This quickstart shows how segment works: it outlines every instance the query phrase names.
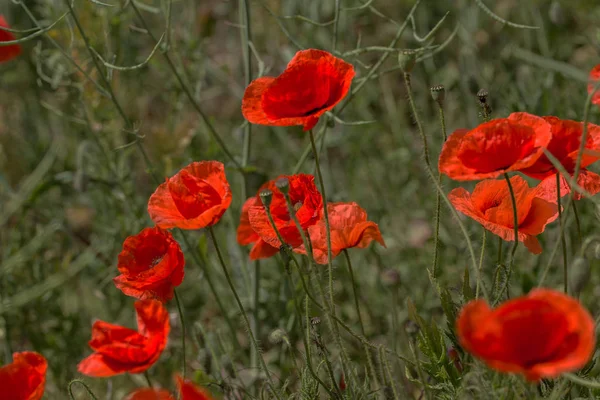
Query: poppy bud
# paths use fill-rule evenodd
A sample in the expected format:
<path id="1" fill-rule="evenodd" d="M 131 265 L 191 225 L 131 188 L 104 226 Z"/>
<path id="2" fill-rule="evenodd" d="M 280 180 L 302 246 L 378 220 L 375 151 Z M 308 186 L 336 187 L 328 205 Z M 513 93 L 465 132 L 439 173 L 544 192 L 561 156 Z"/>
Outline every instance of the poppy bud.
<path id="1" fill-rule="evenodd" d="M 405 73 L 410 73 L 414 67 L 416 60 L 416 52 L 410 49 L 406 49 L 399 52 L 398 58 L 398 62 L 401 70 Z"/>
<path id="2" fill-rule="evenodd" d="M 571 290 L 573 295 L 579 295 L 585 286 L 588 281 L 590 277 L 590 266 L 588 260 L 582 257 L 576 257 L 573 262 L 571 269 L 572 273 L 570 281 L 569 280 Z"/>
<path id="3" fill-rule="evenodd" d="M 263 204 L 264 208 L 268 208 L 271 204 L 273 194 L 271 190 L 267 189 L 264 189 L 260 191 L 259 195 Z"/>
<path id="4" fill-rule="evenodd" d="M 276 180 L 275 185 L 284 195 L 287 195 L 289 192 L 289 182 L 288 178 L 284 177 L 283 177 Z"/>
<path id="5" fill-rule="evenodd" d="M 441 107 L 443 105 L 445 98 L 445 87 L 442 85 L 435 85 L 437 86 L 432 86 L 430 89 L 431 95 L 434 101 L 438 103 Z"/>
<path id="6" fill-rule="evenodd" d="M 380 278 L 383 285 L 387 287 L 394 287 L 400 284 L 400 276 L 399 272 L 393 269 L 385 269 L 381 274 Z"/>
<path id="7" fill-rule="evenodd" d="M 342 392 L 346 390 L 347 385 L 346 384 L 345 378 L 343 372 L 340 376 L 339 381 L 339 387 Z"/>
<path id="8" fill-rule="evenodd" d="M 269 341 L 274 344 L 278 344 L 282 342 L 287 335 L 285 331 L 282 329 L 278 328 L 271 332 L 269 336 Z"/>
<path id="9" fill-rule="evenodd" d="M 314 317 L 312 318 L 311 318 L 310 322 L 312 326 L 316 326 L 320 324 L 321 322 L 321 321 L 320 317 Z"/>
<path id="10" fill-rule="evenodd" d="M 480 102 L 480 103 L 485 104 L 487 103 L 487 99 L 489 95 L 488 91 L 485 89 L 481 89 L 477 92 L 477 96 Z"/>

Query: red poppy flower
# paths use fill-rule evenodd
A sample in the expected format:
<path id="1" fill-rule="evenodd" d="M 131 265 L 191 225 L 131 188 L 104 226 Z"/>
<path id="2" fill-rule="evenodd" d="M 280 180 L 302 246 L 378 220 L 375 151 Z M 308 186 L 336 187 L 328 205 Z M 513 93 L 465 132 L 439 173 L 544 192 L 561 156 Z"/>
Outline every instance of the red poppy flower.
<path id="1" fill-rule="evenodd" d="M 125 400 L 175 400 L 174 396 L 166 390 L 162 389 L 146 388 L 140 388 L 131 393 Z"/>
<path id="2" fill-rule="evenodd" d="M 449 199 L 457 210 L 479 222 L 487 230 L 499 236 L 506 241 L 514 241 L 514 219 L 512 202 L 508 186 L 505 180 L 484 180 L 476 185 L 472 194 L 463 188 L 455 188 L 448 195 Z M 510 181 L 513 188 L 517 205 L 518 227 L 518 238 L 533 254 L 539 254 L 542 250 L 536 236 L 543 232 L 546 225 L 556 219 L 558 210 L 556 205 L 540 197 L 537 188 L 530 188 L 525 180 L 519 176 L 513 176 Z"/>
<path id="3" fill-rule="evenodd" d="M 463 308 L 457 321 L 457 331 L 460 343 L 466 350 L 482 360 L 490 367 L 502 372 L 523 374 L 529 381 L 538 381 L 542 378 L 553 378 L 564 372 L 574 371 L 584 366 L 590 359 L 594 351 L 595 342 L 594 321 L 588 312 L 574 299 L 561 292 L 548 289 L 535 289 L 525 296 L 510 300 L 493 310 L 482 300 L 471 301 Z"/>
<path id="4" fill-rule="evenodd" d="M 13 362 L 0 368 L 0 398 L 8 400 L 37 400 L 41 399 L 44 393 L 46 379 L 47 363 L 46 359 L 40 354 L 35 352 L 15 352 L 13 355 Z"/>
<path id="5" fill-rule="evenodd" d="M 562 120 L 553 116 L 542 117 L 552 126 L 552 138 L 547 149 L 561 164 L 569 174 L 573 175 L 578 157 L 580 144 L 583 133 L 583 123 L 570 120 Z M 577 184 L 593 195 L 600 191 L 600 176 L 584 168 L 600 159 L 600 126 L 588 123 L 588 132 L 580 166 L 581 167 Z M 543 197 L 549 201 L 556 202 L 556 182 L 555 175 L 558 171 L 554 167 L 546 155 L 542 155 L 534 164 L 520 171 L 525 174 L 534 178 L 545 180 L 540 188 L 547 194 Z M 571 190 L 566 180 L 562 176 L 561 195 L 567 195 Z M 581 195 L 576 193 L 574 198 L 581 199 Z M 545 178 L 549 178 L 546 182 Z"/>
<path id="6" fill-rule="evenodd" d="M 357 204 L 353 202 L 351 203 L 329 203 L 328 208 L 331 236 L 332 258 L 337 256 L 345 249 L 354 247 L 363 248 L 367 247 L 374 239 L 385 247 L 385 243 L 381 235 L 378 225 L 375 223 L 367 220 L 367 212 Z M 328 264 L 326 227 L 324 219 L 320 219 L 316 224 L 309 227 L 308 231 L 313 249 L 313 256 L 316 262 L 320 264 Z M 301 254 L 306 254 L 306 250 L 303 245 L 294 250 Z"/>
<path id="7" fill-rule="evenodd" d="M 242 112 L 244 116 L 250 123 L 274 126 L 285 126 L 302 125 L 305 131 L 313 128 L 318 121 L 319 117 L 335 107 L 347 94 L 355 73 L 352 65 L 322 50 L 309 49 L 297 52 L 287 66 L 286 70 L 278 77 L 262 77 L 252 81 L 246 89 L 242 102 Z"/>
<path id="8" fill-rule="evenodd" d="M 12 44 L 14 45 L 0 46 L 0 63 L 11 60 L 21 54 L 21 46 L 17 44 Z M 10 32 L 6 30 L 0 29 L 0 42 L 7 42 L 16 40 L 15 36 Z M 8 24 L 3 15 L 0 15 L 0 28 L 11 28 Z"/>
<path id="9" fill-rule="evenodd" d="M 303 229 L 315 224 L 319 219 L 323 205 L 322 198 L 315 185 L 314 176 L 305 174 L 285 176 L 289 182 L 289 196 L 295 210 L 295 215 Z M 289 214 L 284 196 L 275 185 L 276 179 L 263 185 L 259 191 L 269 188 L 273 193 L 270 208 L 276 227 L 287 244 L 294 248 L 302 244 L 302 239 L 294 221 Z M 278 249 L 282 246 L 270 223 L 259 196 L 255 205 L 248 207 L 248 216 L 251 228 L 267 244 Z"/>
<path id="10" fill-rule="evenodd" d="M 257 196 L 247 199 L 243 206 L 240 219 L 240 223 L 237 230 L 237 240 L 240 245 L 245 246 L 250 244 L 254 244 L 250 252 L 250 259 L 254 260 L 268 258 L 279 252 L 279 249 L 268 244 L 256 233 L 250 224 L 249 215 L 249 209 L 254 206 L 262 206 L 261 199 Z"/>
<path id="11" fill-rule="evenodd" d="M 588 94 L 593 92 L 595 86 L 598 82 L 600 79 L 600 64 L 598 64 L 590 71 L 588 87 Z M 593 95 L 592 99 L 592 103 L 595 104 L 600 105 L 600 90 L 599 90 Z"/>
<path id="12" fill-rule="evenodd" d="M 128 237 L 124 242 L 122 250 L 118 258 L 118 269 L 122 274 L 113 279 L 115 286 L 126 295 L 142 299 L 155 299 L 165 302 L 173 298 L 174 288 L 182 283 L 184 275 L 184 257 L 179 245 L 170 233 L 155 226 L 154 228 L 146 228 L 136 235 Z"/>
<path id="13" fill-rule="evenodd" d="M 90 347 L 96 352 L 79 363 L 78 367 L 79 372 L 85 375 L 93 377 L 109 377 L 127 372 L 132 373 L 140 373 L 145 371 L 153 365 L 158 359 L 166 345 L 170 327 L 168 311 L 160 301 L 154 300 L 141 300 L 135 302 L 137 318 L 138 331 L 100 321 L 95 322 L 92 329 L 92 338 L 89 343 Z"/>
<path id="14" fill-rule="evenodd" d="M 208 392 L 201 388 L 195 385 L 190 381 L 178 376 L 177 375 L 176 380 L 177 384 L 182 400 L 213 400 L 213 398 Z"/>
<path id="15" fill-rule="evenodd" d="M 159 186 L 149 199 L 148 211 L 152 220 L 162 229 L 167 229 L 175 227 L 183 229 L 199 229 L 211 226 L 218 222 L 231 203 L 232 196 L 222 163 L 215 161 L 193 162 L 181 170 L 175 175 Z"/>
<path id="16" fill-rule="evenodd" d="M 463 129 L 455 131 L 444 144 L 439 160 L 439 170 L 454 180 L 475 180 L 487 178 L 493 178 L 510 171 L 517 171 L 529 167 L 539 159 L 552 137 L 550 125 L 542 118 L 526 113 L 513 113 L 508 118 L 496 119 L 482 124 L 470 131 Z"/>

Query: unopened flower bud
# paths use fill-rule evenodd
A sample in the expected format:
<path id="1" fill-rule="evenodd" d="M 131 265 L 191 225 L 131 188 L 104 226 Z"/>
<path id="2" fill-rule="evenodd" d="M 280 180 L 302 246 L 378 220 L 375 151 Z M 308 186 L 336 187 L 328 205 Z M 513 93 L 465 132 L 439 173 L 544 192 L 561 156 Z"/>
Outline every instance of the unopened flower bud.
<path id="1" fill-rule="evenodd" d="M 477 92 L 477 96 L 480 102 L 480 103 L 484 104 L 487 103 L 487 99 L 489 95 L 488 91 L 485 89 L 481 89 Z"/>
<path id="2" fill-rule="evenodd" d="M 438 103 L 441 107 L 443 105 L 445 98 L 445 87 L 442 85 L 435 85 L 437 86 L 432 86 L 430 89 L 431 95 L 434 101 Z"/>
<path id="3" fill-rule="evenodd" d="M 288 178 L 284 177 L 283 177 L 276 180 L 275 185 L 284 195 L 287 195 L 289 191 L 289 182 Z"/>
<path id="4" fill-rule="evenodd" d="M 583 289 L 588 282 L 590 277 L 590 265 L 587 259 L 580 257 L 576 257 L 573 262 L 571 268 L 571 279 L 569 280 L 570 286 L 571 291 L 573 295 L 578 295 Z"/>
<path id="5" fill-rule="evenodd" d="M 273 344 L 278 344 L 282 342 L 287 335 L 285 331 L 283 329 L 279 328 L 271 332 L 269 336 L 269 341 Z"/>
<path id="6" fill-rule="evenodd" d="M 456 349 L 452 347 L 450 347 L 447 352 L 448 357 L 453 363 L 455 367 L 459 372 L 463 371 L 462 363 L 461 362 L 460 357 Z"/>
<path id="7" fill-rule="evenodd" d="M 416 60 L 416 52 L 410 49 L 406 49 L 399 52 L 398 59 L 399 66 L 404 73 L 410 73 L 414 67 Z"/>
<path id="8" fill-rule="evenodd" d="M 273 194 L 271 190 L 267 189 L 264 189 L 260 191 L 259 195 L 263 204 L 265 208 L 267 208 L 271 205 L 272 197 Z"/>

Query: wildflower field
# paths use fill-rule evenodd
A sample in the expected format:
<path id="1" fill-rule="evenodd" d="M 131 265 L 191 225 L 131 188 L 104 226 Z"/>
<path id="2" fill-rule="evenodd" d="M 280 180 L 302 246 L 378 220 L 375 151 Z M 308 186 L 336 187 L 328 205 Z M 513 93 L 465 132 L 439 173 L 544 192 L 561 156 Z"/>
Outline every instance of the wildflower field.
<path id="1" fill-rule="evenodd" d="M 439 0 L 1 0 L 0 5 L 0 400 L 81 399 L 107 400 L 384 399 L 600 399 L 600 355 L 596 327 L 600 312 L 600 45 L 600 6 L 596 0 Z"/>

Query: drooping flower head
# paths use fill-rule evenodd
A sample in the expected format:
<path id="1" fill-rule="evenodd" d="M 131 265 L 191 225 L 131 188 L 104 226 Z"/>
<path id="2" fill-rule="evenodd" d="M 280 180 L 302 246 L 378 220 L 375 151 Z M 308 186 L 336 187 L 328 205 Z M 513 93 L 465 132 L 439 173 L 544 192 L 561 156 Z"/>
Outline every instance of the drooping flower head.
<path id="1" fill-rule="evenodd" d="M 17 57 L 21 54 L 21 46 L 17 44 L 10 45 L 0 46 L 0 63 L 5 62 Z M 0 29 L 0 42 L 8 42 L 16 40 L 16 38 L 12 32 L 6 30 Z M 4 16 L 0 14 L 0 28 L 10 28 Z"/>
<path id="2" fill-rule="evenodd" d="M 237 240 L 240 245 L 244 246 L 254 244 L 249 255 L 252 260 L 262 259 L 271 257 L 279 252 L 279 248 L 272 246 L 263 240 L 254 230 L 250 224 L 249 213 L 250 208 L 256 206 L 262 206 L 262 203 L 258 195 L 247 199 L 242 208 L 240 223 L 237 230 Z"/>
<path id="3" fill-rule="evenodd" d="M 36 352 L 17 352 L 13 354 L 13 362 L 0 368 L 0 398 L 10 400 L 40 400 L 44 394 L 46 378 L 47 362 L 45 358 L 40 354 Z"/>
<path id="4" fill-rule="evenodd" d="M 284 177 L 289 181 L 289 195 L 295 211 L 295 215 L 302 228 L 306 229 L 318 221 L 323 206 L 322 197 L 316 188 L 313 175 L 299 174 Z M 302 244 L 301 235 L 289 213 L 284 195 L 276 186 L 274 180 L 262 186 L 259 192 L 265 189 L 271 190 L 273 194 L 270 209 L 275 223 L 282 237 L 287 244 L 294 248 Z M 282 245 L 270 223 L 261 199 L 259 198 L 253 205 L 248 207 L 248 220 L 253 231 L 267 244 L 275 248 L 279 249 Z M 247 235 L 249 231 L 245 226 L 243 231 Z M 238 242 L 240 239 L 240 232 L 238 228 Z"/>
<path id="5" fill-rule="evenodd" d="M 216 161 L 204 161 L 200 162 L 194 162 L 182 169 L 175 175 L 159 186 L 149 199 L 148 210 L 151 218 L 157 226 L 163 229 L 177 228 L 186 229 L 200 229 L 216 224 L 230 205 L 232 198 L 230 187 L 225 174 L 224 165 Z"/>
<path id="6" fill-rule="evenodd" d="M 449 193 L 448 198 L 456 209 L 480 223 L 487 230 L 499 236 L 506 241 L 514 241 L 514 220 L 512 200 L 507 182 L 503 180 L 484 180 L 476 185 L 472 194 L 463 188 L 455 188 Z M 548 223 L 556 219 L 558 210 L 557 206 L 541 197 L 537 188 L 530 188 L 525 180 L 519 176 L 513 176 L 510 181 L 514 191 L 517 206 L 518 226 L 518 238 L 532 253 L 537 254 L 541 253 L 542 249 L 536 236 L 542 233 Z"/>
<path id="7" fill-rule="evenodd" d="M 322 50 L 309 49 L 297 52 L 287 66 L 286 70 L 277 77 L 261 77 L 251 82 L 246 89 L 242 102 L 242 112 L 244 116 L 250 123 L 274 126 L 285 126 L 302 125 L 305 131 L 312 129 L 322 115 L 333 108 L 345 97 L 348 92 L 355 73 L 352 65 Z"/>
<path id="8" fill-rule="evenodd" d="M 517 171 L 529 167 L 539 159 L 551 139 L 551 125 L 541 118 L 527 113 L 513 113 L 507 118 L 496 119 L 482 124 L 470 131 L 463 129 L 455 131 L 444 144 L 439 160 L 439 170 L 454 180 L 476 180 L 488 178 L 494 178 L 506 172 Z"/>
<path id="9" fill-rule="evenodd" d="M 590 71 L 589 78 L 588 88 L 587 89 L 589 94 L 593 92 L 595 87 L 600 79 L 600 64 L 598 64 Z M 592 103 L 600 106 L 600 90 L 597 90 L 594 94 L 592 98 Z"/>
<path id="10" fill-rule="evenodd" d="M 184 275 L 184 257 L 179 245 L 170 233 L 157 227 L 152 228 L 146 228 L 136 235 L 128 237 L 123 244 L 123 248 L 118 258 L 118 268 L 121 274 L 113 279 L 115 286 L 125 294 L 142 300 L 149 299 L 155 299 L 165 302 L 173 298 L 174 288 L 182 283 Z"/>
<path id="11" fill-rule="evenodd" d="M 560 163 L 570 175 L 574 174 L 583 132 L 583 123 L 570 120 L 563 120 L 553 116 L 545 116 L 544 120 L 549 123 L 552 129 L 552 138 L 547 149 Z M 586 169 L 586 167 L 600 159 L 600 126 L 588 123 L 586 142 L 584 146 L 577 183 L 590 194 L 600 193 L 600 176 Z M 559 172 L 553 165 L 546 155 L 542 155 L 533 165 L 520 171 L 525 174 L 534 178 L 543 180 L 540 187 L 546 194 L 545 198 L 552 202 L 557 202 L 555 174 Z M 571 190 L 565 178 L 561 176 L 561 196 L 567 195 Z M 581 199 L 581 195 L 577 192 L 574 199 Z"/>
<path id="12" fill-rule="evenodd" d="M 492 309 L 482 300 L 471 301 L 464 306 L 457 320 L 457 331 L 459 340 L 464 349 L 483 361 L 490 367 L 501 372 L 522 374 L 530 381 L 538 381 L 542 378 L 554 378 L 565 372 L 574 371 L 584 366 L 593 355 L 595 344 L 594 321 L 588 312 L 582 307 L 578 301 L 561 292 L 548 289 L 535 289 L 525 296 L 507 301 L 496 309 Z"/>
<path id="13" fill-rule="evenodd" d="M 109 377 L 127 372 L 132 373 L 142 373 L 152 366 L 159 358 L 166 345 L 168 336 L 170 330 L 169 315 L 162 302 L 155 300 L 141 300 L 135 302 L 138 330 L 134 330 L 102 321 L 95 321 L 92 330 L 92 338 L 88 344 L 95 352 L 80 362 L 78 366 L 78 371 L 85 375 L 93 377 Z"/>
<path id="14" fill-rule="evenodd" d="M 332 258 L 336 257 L 345 249 L 354 247 L 365 248 L 374 240 L 378 242 L 385 247 L 385 243 L 381 235 L 378 225 L 374 222 L 367 220 L 367 212 L 357 204 L 353 202 L 351 203 L 328 203 L 328 210 L 330 229 Z M 313 256 L 315 261 L 320 264 L 327 264 L 328 260 L 327 247 L 326 225 L 323 217 L 314 225 L 308 227 L 308 232 L 313 249 Z M 306 254 L 306 250 L 303 245 L 294 250 L 302 254 Z"/>

